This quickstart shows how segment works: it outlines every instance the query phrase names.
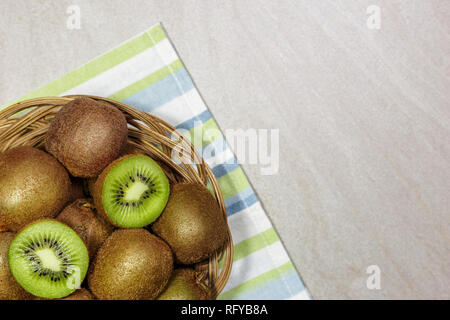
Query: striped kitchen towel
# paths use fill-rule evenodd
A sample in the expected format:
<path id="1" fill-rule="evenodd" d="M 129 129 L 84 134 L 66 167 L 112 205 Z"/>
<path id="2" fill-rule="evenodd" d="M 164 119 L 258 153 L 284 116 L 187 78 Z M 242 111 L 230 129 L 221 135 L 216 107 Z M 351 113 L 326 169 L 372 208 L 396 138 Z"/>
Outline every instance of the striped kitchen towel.
<path id="1" fill-rule="evenodd" d="M 208 155 L 205 159 L 210 165 L 218 179 L 225 200 L 229 222 L 235 246 L 234 260 L 231 276 L 219 299 L 309 299 L 310 297 L 252 188 L 192 81 L 161 25 L 157 24 L 148 31 L 143 33 L 77 69 L 15 101 L 42 96 L 59 96 L 73 94 L 84 94 L 102 96 L 117 100 L 159 117 L 188 133 L 192 133 L 199 128 L 203 132 L 212 129 L 220 134 L 203 136 L 199 152 L 208 147 Z"/>

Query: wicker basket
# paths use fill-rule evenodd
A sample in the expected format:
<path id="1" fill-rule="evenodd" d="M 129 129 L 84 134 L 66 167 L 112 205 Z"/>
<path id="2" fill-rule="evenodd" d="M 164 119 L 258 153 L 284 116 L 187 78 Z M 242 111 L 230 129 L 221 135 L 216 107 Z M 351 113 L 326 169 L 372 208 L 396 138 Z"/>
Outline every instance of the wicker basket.
<path id="1" fill-rule="evenodd" d="M 156 117 L 119 102 L 97 96 L 85 96 L 96 100 L 105 101 L 114 105 L 125 115 L 129 125 L 128 142 L 154 159 L 165 165 L 163 167 L 171 183 L 184 181 L 201 183 L 205 185 L 209 181 L 215 194 L 220 210 L 226 220 L 226 214 L 224 200 L 217 181 L 211 169 L 198 154 L 190 142 L 179 135 L 171 135 L 176 129 L 164 121 Z M 77 95 L 62 97 L 51 97 L 37 98 L 16 103 L 0 112 L 0 153 L 11 148 L 24 145 L 43 148 L 46 133 L 49 127 L 49 122 L 59 110 L 63 106 L 74 99 L 83 96 Z M 225 286 L 231 271 L 233 252 L 233 246 L 230 232 L 228 228 L 229 237 L 223 249 L 208 260 L 195 266 L 198 276 L 197 280 L 201 286 L 209 291 L 211 299 L 215 299 Z M 172 151 L 175 147 L 177 152 L 185 150 L 191 155 L 191 159 L 195 165 L 184 163 L 182 167 L 172 160 Z M 218 262 L 224 257 L 223 266 L 219 275 Z M 175 140 L 173 136 L 179 137 Z"/>

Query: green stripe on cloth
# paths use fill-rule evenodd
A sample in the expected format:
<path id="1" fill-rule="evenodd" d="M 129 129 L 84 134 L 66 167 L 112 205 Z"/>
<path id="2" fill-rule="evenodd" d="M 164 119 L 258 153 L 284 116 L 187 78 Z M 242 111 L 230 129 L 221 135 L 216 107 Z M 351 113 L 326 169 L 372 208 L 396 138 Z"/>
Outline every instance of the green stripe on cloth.
<path id="1" fill-rule="evenodd" d="M 237 194 L 237 193 L 241 192 L 250 187 L 250 185 L 241 167 L 239 167 L 227 174 L 217 179 L 219 183 L 223 196 L 226 199 Z"/>
<path id="2" fill-rule="evenodd" d="M 233 261 L 238 260 L 252 253 L 268 246 L 280 240 L 279 239 L 274 229 L 271 228 L 263 232 L 252 237 L 242 241 L 235 246 L 234 257 Z"/>
<path id="3" fill-rule="evenodd" d="M 159 25 L 148 31 L 110 51 L 75 70 L 24 96 L 10 103 L 10 105 L 19 101 L 42 96 L 57 96 L 104 72 L 121 63 L 133 57 L 166 38 L 162 27 Z"/>
<path id="4" fill-rule="evenodd" d="M 203 123 L 196 126 L 182 134 L 192 142 L 194 136 L 201 137 L 202 141 L 202 148 L 214 141 L 218 138 L 223 136 L 217 124 L 213 118 L 211 118 Z"/>
<path id="5" fill-rule="evenodd" d="M 274 229 L 270 228 L 252 237 L 242 241 L 234 245 L 234 250 L 233 261 L 236 261 L 249 255 L 252 253 L 262 249 L 280 240 L 279 239 Z M 219 263 L 219 268 L 222 268 L 223 264 L 223 259 Z"/>
<path id="6" fill-rule="evenodd" d="M 279 267 L 271 270 L 263 274 L 245 282 L 238 286 L 234 288 L 219 295 L 218 300 L 228 300 L 234 298 L 237 294 L 246 292 L 256 288 L 261 285 L 265 284 L 269 281 L 274 280 L 279 277 L 283 274 L 291 270 L 295 270 L 294 266 L 293 266 L 292 262 L 287 262 Z"/>
<path id="7" fill-rule="evenodd" d="M 161 25 L 159 24 L 149 30 L 144 33 L 148 34 L 153 41 L 153 45 L 154 45 L 165 39 L 167 37 Z"/>
<path id="8" fill-rule="evenodd" d="M 250 187 L 250 185 L 246 177 L 244 172 L 242 170 L 240 166 L 238 168 L 219 178 L 217 180 L 220 186 L 224 200 L 235 195 L 240 192 L 241 192 Z M 210 192 L 214 194 L 211 184 L 208 181 L 207 186 Z"/>
<path id="9" fill-rule="evenodd" d="M 178 59 L 171 64 L 160 69 L 146 77 L 113 94 L 108 97 L 108 98 L 120 101 L 125 99 L 131 96 L 148 87 L 181 69 L 183 66 L 182 62 Z"/>
<path id="10" fill-rule="evenodd" d="M 217 179 L 219 183 L 223 196 L 226 199 L 237 194 L 238 193 L 243 191 L 250 186 L 250 185 L 244 173 L 240 166 L 234 170 L 223 176 Z M 222 133 L 217 124 L 213 118 L 212 118 L 197 126 L 185 133 L 182 134 L 192 142 L 194 135 L 198 136 L 202 138 L 202 148 L 219 138 L 223 137 Z M 208 183 L 208 188 L 212 191 L 210 184 Z"/>

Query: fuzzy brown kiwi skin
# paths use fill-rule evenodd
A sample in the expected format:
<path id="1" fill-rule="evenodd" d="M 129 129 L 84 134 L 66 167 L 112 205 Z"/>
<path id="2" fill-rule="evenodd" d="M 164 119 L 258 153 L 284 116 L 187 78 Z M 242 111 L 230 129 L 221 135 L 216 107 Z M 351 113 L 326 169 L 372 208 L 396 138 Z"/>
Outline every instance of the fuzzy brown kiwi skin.
<path id="1" fill-rule="evenodd" d="M 189 268 L 175 269 L 166 287 L 157 299 L 158 300 L 208 300 L 209 296 L 207 292 L 198 284 L 196 278 L 196 274 L 194 270 Z"/>
<path id="2" fill-rule="evenodd" d="M 88 196 L 89 194 L 92 198 L 94 193 L 94 188 L 97 177 L 93 178 L 85 179 L 85 190 L 87 190 Z"/>
<path id="3" fill-rule="evenodd" d="M 0 235 L 0 300 L 27 300 L 32 298 L 33 296 L 24 290 L 15 280 L 9 269 L 8 256 L 9 247 L 11 243 L 15 236 L 15 234 L 10 232 L 1 232 Z"/>
<path id="4" fill-rule="evenodd" d="M 127 143 L 124 149 L 121 154 L 121 156 L 130 155 L 146 155 L 146 154 L 134 145 L 130 143 Z"/>
<path id="5" fill-rule="evenodd" d="M 71 179 L 72 184 L 70 196 L 68 203 L 69 204 L 73 202 L 78 199 L 82 199 L 86 197 L 86 195 L 84 189 L 84 180 L 80 178 L 76 178 L 76 177 Z"/>
<path id="6" fill-rule="evenodd" d="M 36 297 L 32 300 L 80 300 L 78 301 L 85 300 L 94 300 L 94 298 L 92 294 L 86 289 L 84 288 L 82 288 L 75 291 L 75 292 L 68 296 L 64 298 L 60 299 L 47 299 L 39 297 Z"/>
<path id="7" fill-rule="evenodd" d="M 90 199 L 78 199 L 65 208 L 57 217 L 56 219 L 61 222 L 72 228 L 80 237 L 84 241 L 89 253 L 89 258 L 92 259 L 102 244 L 114 230 L 114 227 L 103 219 L 97 216 L 94 211 L 94 205 Z"/>
<path id="8" fill-rule="evenodd" d="M 60 300 L 94 300 L 94 299 L 93 295 L 86 289 L 82 288 L 80 289 L 79 289 L 69 296 L 62 299 Z"/>
<path id="9" fill-rule="evenodd" d="M 25 146 L 11 149 L 5 152 L 0 155 L 0 226 L 12 231 L 16 231 L 27 224 L 37 219 L 46 217 L 51 218 L 57 215 L 69 200 L 71 191 L 71 182 L 68 174 L 65 168 L 53 157 L 43 151 L 30 147 Z"/>
<path id="10" fill-rule="evenodd" d="M 128 131 L 126 118 L 116 107 L 104 102 L 99 102 L 89 98 L 79 98 L 70 102 L 59 111 L 51 123 L 46 138 L 46 150 L 57 158 L 68 170 L 73 176 L 86 178 L 98 176 L 105 167 L 120 155 L 126 144 Z"/>
<path id="11" fill-rule="evenodd" d="M 177 262 L 186 265 L 197 263 L 210 257 L 224 245 L 228 236 L 226 221 L 222 215 L 217 202 L 207 188 L 202 185 L 194 183 L 177 183 L 171 187 L 171 191 L 168 202 L 164 211 L 152 226 L 153 232 L 167 242 L 174 253 Z"/>
<path id="12" fill-rule="evenodd" d="M 166 285 L 173 271 L 173 258 L 172 253 L 166 243 L 144 229 L 120 229 L 113 232 L 113 234 L 107 239 L 99 250 L 92 264 L 88 274 L 88 285 L 95 297 L 104 300 L 147 300 L 154 299 L 159 295 Z"/>
<path id="13" fill-rule="evenodd" d="M 137 156 L 135 155 L 127 155 L 119 158 L 114 161 L 106 167 L 96 180 L 93 187 L 93 194 L 92 194 L 97 212 L 101 217 L 109 222 L 115 226 L 121 228 L 111 220 L 105 211 L 103 205 L 103 198 L 102 194 L 104 181 L 111 170 L 119 162 L 127 158 Z"/>

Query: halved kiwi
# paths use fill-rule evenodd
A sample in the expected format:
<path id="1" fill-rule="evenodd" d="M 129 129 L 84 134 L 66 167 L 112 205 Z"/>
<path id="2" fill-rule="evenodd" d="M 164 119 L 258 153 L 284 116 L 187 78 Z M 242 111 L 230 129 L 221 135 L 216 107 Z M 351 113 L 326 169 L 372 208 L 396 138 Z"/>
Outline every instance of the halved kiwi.
<path id="1" fill-rule="evenodd" d="M 111 223 L 119 227 L 126 228 L 140 228 L 149 224 L 156 220 L 163 210 L 168 200 L 170 189 L 169 181 L 161 168 L 155 161 L 148 157 L 143 155 L 129 155 L 118 159 L 109 165 L 98 178 L 94 187 L 94 201 L 98 212 L 108 219 Z"/>
<path id="2" fill-rule="evenodd" d="M 32 223 L 24 227 L 13 240 L 9 249 L 8 258 L 11 272 L 17 282 L 28 292 L 36 296 L 51 299 L 61 298 L 69 295 L 79 288 L 86 275 L 89 263 L 88 251 L 82 239 L 69 227 L 62 223 L 52 219 L 43 219 Z"/>

